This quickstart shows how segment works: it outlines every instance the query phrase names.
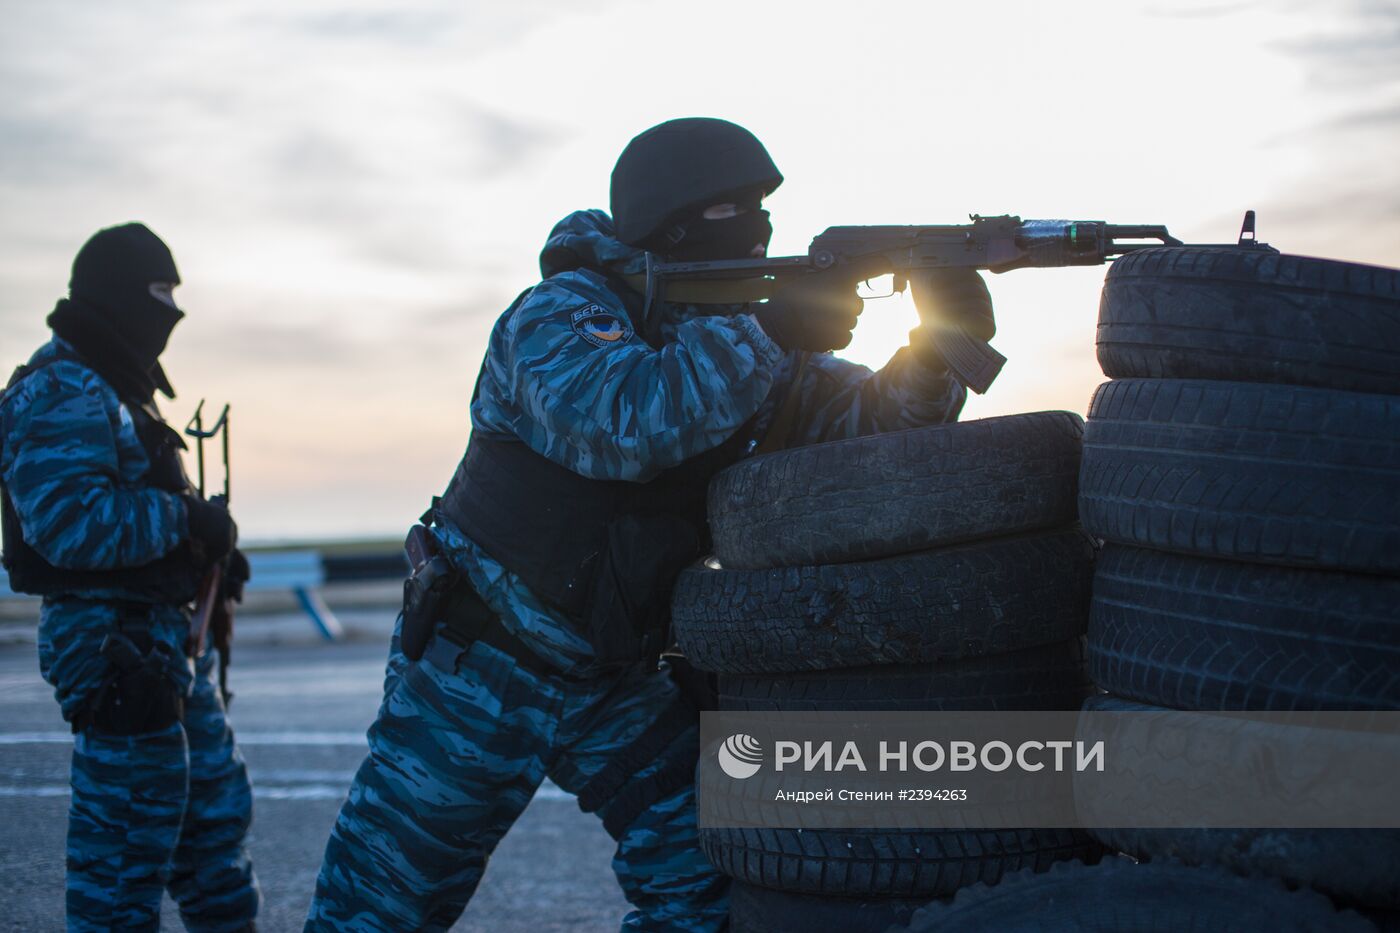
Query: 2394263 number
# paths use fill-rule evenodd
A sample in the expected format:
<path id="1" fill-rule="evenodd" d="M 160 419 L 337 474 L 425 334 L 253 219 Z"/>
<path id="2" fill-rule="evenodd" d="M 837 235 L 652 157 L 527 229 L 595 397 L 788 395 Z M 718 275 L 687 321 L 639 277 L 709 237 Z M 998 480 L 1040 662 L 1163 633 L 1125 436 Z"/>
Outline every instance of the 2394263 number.
<path id="1" fill-rule="evenodd" d="M 926 802 L 939 801 L 947 802 L 968 800 L 968 794 L 966 789 L 953 789 L 941 788 L 937 789 L 925 788 L 915 788 L 907 791 L 907 797 L 901 798 L 916 802 L 922 801 Z"/>

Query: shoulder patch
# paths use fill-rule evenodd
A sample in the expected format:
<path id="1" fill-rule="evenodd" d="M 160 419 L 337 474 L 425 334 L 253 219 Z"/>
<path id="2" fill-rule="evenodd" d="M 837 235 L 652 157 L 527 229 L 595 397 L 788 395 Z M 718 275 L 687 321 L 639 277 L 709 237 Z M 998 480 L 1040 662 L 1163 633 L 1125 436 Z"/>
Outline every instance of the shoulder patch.
<path id="1" fill-rule="evenodd" d="M 572 312 L 570 317 L 573 331 L 580 337 L 597 347 L 606 347 L 625 343 L 630 340 L 634 332 L 628 320 L 596 304 L 589 304 Z"/>

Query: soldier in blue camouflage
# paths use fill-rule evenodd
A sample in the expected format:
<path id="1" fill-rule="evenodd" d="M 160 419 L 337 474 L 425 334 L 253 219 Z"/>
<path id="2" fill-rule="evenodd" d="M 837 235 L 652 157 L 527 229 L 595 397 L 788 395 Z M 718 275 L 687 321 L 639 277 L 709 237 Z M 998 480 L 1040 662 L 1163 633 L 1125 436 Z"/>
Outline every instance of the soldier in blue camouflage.
<path id="1" fill-rule="evenodd" d="M 160 239 L 139 223 L 99 230 L 75 258 L 69 294 L 48 318 L 55 336 L 16 372 L 0 401 L 0 477 L 4 510 L 4 562 L 14 589 L 43 595 L 38 638 L 40 669 L 75 732 L 67 853 L 67 916 L 69 931 L 157 930 L 163 892 L 174 897 L 188 930 L 252 931 L 260 897 L 244 842 L 251 816 L 251 790 L 214 678 L 218 657 L 213 648 L 192 661 L 185 656 L 190 603 L 204 567 L 232 552 L 237 530 L 225 508 L 196 496 L 180 464 L 181 438 L 161 421 L 153 391 L 174 395 L 157 359 L 180 316 L 170 291 L 179 281 L 171 253 Z"/>
<path id="2" fill-rule="evenodd" d="M 698 714 L 678 669 L 656 657 L 666 646 L 665 608 L 674 574 L 705 547 L 704 496 L 708 476 L 781 429 L 781 444 L 798 445 L 954 420 L 966 398 L 921 328 L 879 373 L 824 352 L 846 346 L 861 306 L 854 285 L 875 269 L 812 274 L 760 306 L 704 308 L 663 303 L 648 309 L 626 277 L 643 270 L 645 249 L 679 260 L 763 255 L 771 230 L 760 200 L 782 180 L 765 149 L 748 131 L 722 120 L 688 119 L 665 123 L 632 140 L 613 171 L 613 217 L 597 210 L 574 213 L 554 227 L 541 256 L 542 281 L 517 299 L 494 326 L 471 408 L 472 434 L 463 462 L 430 514 L 433 539 L 459 580 L 441 609 L 421 613 L 410 599 L 391 648 L 383 705 L 369 732 L 370 747 L 331 834 L 306 930 L 439 931 L 452 927 L 482 877 L 489 855 L 546 777 L 577 797 L 617 841 L 613 870 L 632 908 L 622 930 L 715 931 L 727 924 L 727 880 L 709 865 L 697 847 L 694 777 Z M 974 313 L 991 315 L 984 285 L 981 290 Z"/>

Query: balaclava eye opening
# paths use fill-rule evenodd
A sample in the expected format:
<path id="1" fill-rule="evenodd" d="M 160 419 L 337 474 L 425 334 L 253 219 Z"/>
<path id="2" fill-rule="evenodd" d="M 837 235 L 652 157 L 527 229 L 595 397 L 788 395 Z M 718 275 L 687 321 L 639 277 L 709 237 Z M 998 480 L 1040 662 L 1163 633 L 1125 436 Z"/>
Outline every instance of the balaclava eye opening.
<path id="1" fill-rule="evenodd" d="M 708 219 L 697 213 L 681 220 L 669 228 L 665 240 L 656 244 L 656 250 L 675 260 L 696 262 L 751 258 L 756 246 L 762 246 L 765 251 L 771 239 L 772 228 L 768 212 L 755 206 L 733 216 L 719 219 Z"/>

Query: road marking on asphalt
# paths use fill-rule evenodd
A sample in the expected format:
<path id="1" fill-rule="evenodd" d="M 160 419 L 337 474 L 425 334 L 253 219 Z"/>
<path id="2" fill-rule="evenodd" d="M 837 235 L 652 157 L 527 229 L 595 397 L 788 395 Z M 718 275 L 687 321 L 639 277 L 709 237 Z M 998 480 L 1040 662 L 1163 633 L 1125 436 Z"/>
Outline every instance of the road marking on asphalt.
<path id="1" fill-rule="evenodd" d="M 333 785 L 297 785 L 285 786 L 253 784 L 255 798 L 279 800 L 301 800 L 342 799 L 346 796 L 350 782 L 348 778 L 344 783 Z M 0 786 L 0 798 L 52 798 L 69 796 L 70 788 L 65 785 Z"/>
<path id="2" fill-rule="evenodd" d="M 345 782 L 336 784 L 276 785 L 253 782 L 254 798 L 274 800 L 341 800 L 346 796 L 352 775 L 346 775 Z M 69 796 L 70 788 L 66 785 L 34 785 L 28 786 L 0 785 L 0 798 L 52 798 Z M 534 799 L 574 801 L 574 796 L 550 782 L 545 782 L 534 795 Z"/>
<path id="3" fill-rule="evenodd" d="M 364 732 L 235 732 L 236 744 L 247 746 L 365 746 L 367 742 Z M 28 732 L 0 733 L 0 745 L 51 744 L 72 744 L 72 735 L 67 732 Z"/>
<path id="4" fill-rule="evenodd" d="M 308 771 L 290 770 L 263 771 L 255 767 L 250 769 L 255 797 L 277 800 L 343 799 L 353 777 L 353 772 Z M 362 732 L 251 732 L 236 734 L 236 741 L 241 746 L 294 746 L 363 747 L 367 744 Z M 71 733 L 56 731 L 0 733 L 0 745 L 72 745 Z M 0 785 L 0 798 L 27 797 L 53 797 L 68 796 L 69 788 L 65 785 Z M 535 799 L 554 800 L 574 800 L 573 796 L 546 779 L 535 794 Z M 333 781 L 343 777 L 343 784 L 276 784 L 263 781 Z"/>

